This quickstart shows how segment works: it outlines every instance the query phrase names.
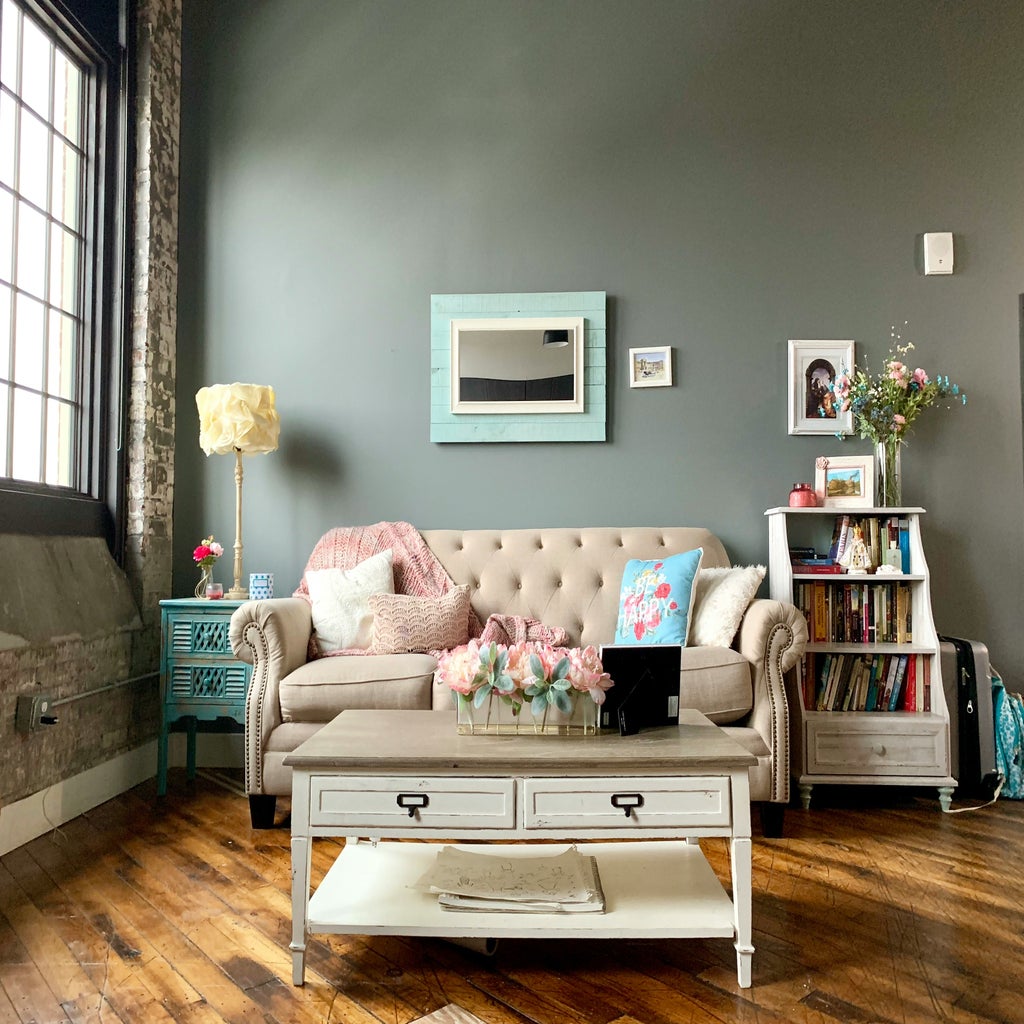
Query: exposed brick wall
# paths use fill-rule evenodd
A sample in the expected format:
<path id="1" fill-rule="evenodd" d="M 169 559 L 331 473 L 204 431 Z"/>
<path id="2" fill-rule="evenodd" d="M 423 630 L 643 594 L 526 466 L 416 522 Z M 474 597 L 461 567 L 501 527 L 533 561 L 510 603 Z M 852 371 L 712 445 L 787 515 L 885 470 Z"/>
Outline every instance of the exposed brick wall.
<path id="1" fill-rule="evenodd" d="M 145 628 L 140 653 L 144 663 L 155 665 L 159 646 L 159 599 L 170 595 L 172 560 L 172 529 L 175 405 L 178 197 L 182 0 L 138 0 L 137 13 L 138 92 L 134 274 L 132 302 L 132 365 L 129 428 L 126 568 Z"/>
<path id="2" fill-rule="evenodd" d="M 24 558 L 18 545 L 0 546 L 0 573 L 8 592 L 0 595 L 0 806 L 21 799 L 142 745 L 158 733 L 159 601 L 171 592 L 176 343 L 178 159 L 182 0 L 137 0 L 137 50 L 136 173 L 133 181 L 135 233 L 129 244 L 133 278 L 127 498 L 128 512 L 125 572 L 113 565 L 105 551 L 87 550 L 60 539 L 21 538 L 26 545 L 39 544 L 42 554 Z M 57 708 L 59 725 L 24 736 L 15 731 L 16 695 L 34 692 L 69 701 Z M 86 596 L 72 594 L 67 582 L 72 572 L 81 576 Z M 91 614 L 93 602 L 108 615 Z M 55 571 L 43 573 L 38 557 Z"/>

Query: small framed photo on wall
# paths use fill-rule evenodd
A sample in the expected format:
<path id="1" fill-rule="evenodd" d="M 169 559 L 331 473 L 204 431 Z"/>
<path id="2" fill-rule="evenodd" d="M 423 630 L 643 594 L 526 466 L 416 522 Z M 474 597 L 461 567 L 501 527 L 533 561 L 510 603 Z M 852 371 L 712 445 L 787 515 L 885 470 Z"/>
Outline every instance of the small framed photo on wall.
<path id="1" fill-rule="evenodd" d="M 789 399 L 788 404 L 788 434 L 852 434 L 852 412 L 840 410 L 830 387 L 839 373 L 852 374 L 854 366 L 854 342 L 850 340 L 836 341 L 790 340 L 788 352 Z"/>
<path id="2" fill-rule="evenodd" d="M 671 386 L 673 382 L 672 369 L 672 347 L 629 348 L 629 379 L 631 388 Z"/>
<path id="3" fill-rule="evenodd" d="M 874 505 L 874 485 L 875 459 L 873 455 L 857 455 L 853 456 L 821 456 L 816 459 L 815 491 L 822 507 L 848 508 L 867 508 Z"/>

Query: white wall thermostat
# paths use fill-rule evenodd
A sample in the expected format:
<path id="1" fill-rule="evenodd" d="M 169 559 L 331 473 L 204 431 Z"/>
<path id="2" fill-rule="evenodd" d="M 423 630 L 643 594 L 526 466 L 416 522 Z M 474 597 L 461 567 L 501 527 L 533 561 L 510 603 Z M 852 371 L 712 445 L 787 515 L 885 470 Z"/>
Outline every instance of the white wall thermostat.
<path id="1" fill-rule="evenodd" d="M 923 234 L 924 271 L 925 275 L 939 275 L 952 274 L 954 261 L 953 242 L 953 234 L 949 232 L 933 232 Z"/>

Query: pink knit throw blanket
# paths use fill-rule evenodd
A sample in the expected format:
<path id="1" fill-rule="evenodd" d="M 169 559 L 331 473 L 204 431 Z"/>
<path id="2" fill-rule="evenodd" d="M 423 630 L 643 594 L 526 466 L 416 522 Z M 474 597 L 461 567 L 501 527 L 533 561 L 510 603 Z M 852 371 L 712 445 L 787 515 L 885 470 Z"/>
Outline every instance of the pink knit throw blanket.
<path id="1" fill-rule="evenodd" d="M 438 598 L 449 592 L 455 584 L 415 527 L 406 522 L 380 522 L 369 526 L 336 528 L 329 531 L 316 543 L 304 571 L 332 568 L 350 569 L 375 554 L 391 548 L 395 593 Z M 512 615 L 491 614 L 483 627 L 471 606 L 469 613 L 468 634 L 483 641 L 506 644 L 530 641 L 563 647 L 568 641 L 567 632 L 560 627 L 549 627 L 535 619 Z M 293 596 L 309 601 L 310 597 L 304 575 Z M 313 638 L 310 647 L 311 657 L 323 656 Z M 331 652 L 335 654 L 367 653 L 348 650 Z"/>

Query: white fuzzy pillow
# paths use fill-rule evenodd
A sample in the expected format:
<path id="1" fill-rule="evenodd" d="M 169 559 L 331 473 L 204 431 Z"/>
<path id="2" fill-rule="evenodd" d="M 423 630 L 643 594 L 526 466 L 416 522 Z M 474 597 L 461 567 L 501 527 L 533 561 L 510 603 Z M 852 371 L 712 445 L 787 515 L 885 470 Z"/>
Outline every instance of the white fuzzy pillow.
<path id="1" fill-rule="evenodd" d="M 692 622 L 688 643 L 692 646 L 713 646 L 730 647 L 746 610 L 756 593 L 766 574 L 766 567 L 761 564 L 743 567 L 701 569 L 698 575 L 692 615 Z"/>
<path id="2" fill-rule="evenodd" d="M 388 549 L 372 556 L 350 569 L 331 568 L 306 571 L 305 578 L 311 600 L 312 620 L 320 650 L 324 653 L 344 649 L 369 648 L 373 633 L 373 617 L 369 603 L 370 595 L 394 592 L 392 550 Z"/>

